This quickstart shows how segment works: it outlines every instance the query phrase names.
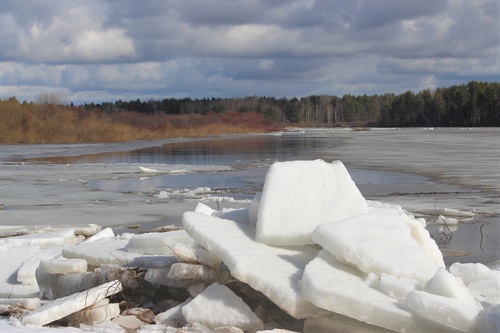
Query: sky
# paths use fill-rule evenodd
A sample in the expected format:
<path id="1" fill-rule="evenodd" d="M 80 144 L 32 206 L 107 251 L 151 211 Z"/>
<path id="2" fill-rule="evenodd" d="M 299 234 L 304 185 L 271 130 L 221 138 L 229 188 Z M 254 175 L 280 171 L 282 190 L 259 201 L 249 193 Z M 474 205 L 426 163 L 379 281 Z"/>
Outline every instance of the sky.
<path id="1" fill-rule="evenodd" d="M 181 0 L 2 0 L 0 4 L 0 99 L 14 96 L 19 100 L 33 101 L 43 94 L 55 93 L 76 104 L 87 102 L 109 102 L 141 99 L 235 97 L 251 96 L 298 97 L 323 94 L 341 96 L 345 94 L 353 95 L 395 93 L 464 84 L 472 80 L 492 82 L 500 82 L 500 0 Z"/>

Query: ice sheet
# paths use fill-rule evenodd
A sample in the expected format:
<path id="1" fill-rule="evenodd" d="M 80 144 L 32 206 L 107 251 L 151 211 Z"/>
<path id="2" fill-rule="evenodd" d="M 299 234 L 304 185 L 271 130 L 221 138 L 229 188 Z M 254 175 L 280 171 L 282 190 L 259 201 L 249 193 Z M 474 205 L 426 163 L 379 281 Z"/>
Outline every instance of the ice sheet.
<path id="1" fill-rule="evenodd" d="M 303 292 L 305 297 L 319 307 L 347 316 L 366 323 L 400 332 L 410 331 L 417 331 L 419 323 L 410 312 L 401 308 L 396 300 L 373 288 L 365 280 L 367 274 L 339 262 L 326 250 L 322 250 L 317 257 L 306 266 L 302 283 Z"/>
<path id="2" fill-rule="evenodd" d="M 58 299 L 49 303 L 26 315 L 21 318 L 21 322 L 25 325 L 45 325 L 54 321 L 65 317 L 71 314 L 86 308 L 107 297 L 115 294 L 121 291 L 122 287 L 120 281 L 115 280 L 106 283 L 99 286 L 83 292 Z"/>
<path id="3" fill-rule="evenodd" d="M 309 246 L 283 247 L 275 247 L 255 242 L 255 230 L 252 226 L 241 224 L 228 220 L 193 212 L 186 212 L 183 216 L 183 225 L 188 233 L 201 245 L 218 256 L 229 269 L 234 277 L 261 292 L 269 298 L 276 304 L 295 318 L 303 318 L 321 313 L 321 311 L 303 298 L 299 285 L 305 265 L 316 256 L 317 250 Z"/>

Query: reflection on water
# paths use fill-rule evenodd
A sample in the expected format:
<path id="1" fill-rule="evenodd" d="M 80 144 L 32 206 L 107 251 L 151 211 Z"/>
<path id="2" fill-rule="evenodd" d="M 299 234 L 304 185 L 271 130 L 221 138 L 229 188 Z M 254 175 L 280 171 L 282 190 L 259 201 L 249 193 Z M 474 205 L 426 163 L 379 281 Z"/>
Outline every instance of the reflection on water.
<path id="1" fill-rule="evenodd" d="M 159 175 L 150 177 L 136 178 L 106 179 L 108 180 L 90 180 L 88 184 L 91 189 L 118 192 L 144 192 L 148 193 L 155 192 L 167 189 L 191 189 L 199 187 L 208 187 L 215 190 L 221 190 L 226 193 L 231 193 L 231 195 L 237 198 L 252 198 L 255 193 L 262 190 L 265 174 L 268 168 L 255 168 L 253 169 L 226 171 L 222 171 L 172 175 Z"/>
<path id="2" fill-rule="evenodd" d="M 261 135 L 253 136 L 190 141 L 166 144 L 161 146 L 141 149 L 124 152 L 119 152 L 63 157 L 36 159 L 37 163 L 54 163 L 73 164 L 96 163 L 134 163 L 153 164 L 157 163 L 166 164 L 213 165 L 229 165 L 246 164 L 258 161 L 282 161 L 296 159 L 314 159 L 319 157 L 313 153 L 321 148 L 332 147 L 338 142 L 335 138 L 327 138 Z"/>

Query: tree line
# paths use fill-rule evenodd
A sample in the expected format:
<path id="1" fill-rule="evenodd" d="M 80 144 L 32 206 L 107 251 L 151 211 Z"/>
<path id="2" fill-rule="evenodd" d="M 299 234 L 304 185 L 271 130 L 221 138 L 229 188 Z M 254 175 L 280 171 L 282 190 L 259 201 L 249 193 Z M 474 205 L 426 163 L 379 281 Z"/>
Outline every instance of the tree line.
<path id="1" fill-rule="evenodd" d="M 98 109 L 107 113 L 134 111 L 147 114 L 157 114 L 161 113 L 177 115 L 194 113 L 199 114 L 222 113 L 227 111 L 248 112 L 257 112 L 275 123 L 317 126 L 340 126 L 345 125 L 395 127 L 424 126 L 500 126 L 500 83 L 494 83 L 472 81 L 466 84 L 432 90 L 428 89 L 416 93 L 409 91 L 399 94 L 366 95 L 358 96 L 347 94 L 341 97 L 330 95 L 315 95 L 299 98 L 285 98 L 250 96 L 235 98 L 210 98 L 196 99 L 186 98 L 180 99 L 170 98 L 143 101 L 139 99 L 128 101 L 117 100 L 113 103 L 87 103 L 80 106 L 89 109 Z"/>

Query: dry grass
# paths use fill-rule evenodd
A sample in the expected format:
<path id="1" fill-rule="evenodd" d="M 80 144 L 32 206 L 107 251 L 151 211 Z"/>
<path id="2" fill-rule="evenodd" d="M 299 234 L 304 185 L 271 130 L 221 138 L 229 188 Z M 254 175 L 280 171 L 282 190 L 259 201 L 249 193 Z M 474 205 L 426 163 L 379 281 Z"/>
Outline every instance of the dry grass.
<path id="1" fill-rule="evenodd" d="M 243 113 L 236 112 L 202 115 L 197 114 L 181 115 L 168 115 L 164 114 L 148 115 L 132 112 L 126 112 L 107 114 L 97 110 L 86 110 L 76 107 L 67 107 L 50 104 L 39 105 L 35 104 L 21 104 L 14 98 L 7 100 L 0 100 L 0 143 L 21 143 L 25 144 L 42 143 L 72 143 L 95 142 L 119 142 L 137 140 L 149 140 L 173 137 L 203 137 L 211 135 L 258 132 L 265 132 L 273 130 L 273 125 L 261 115 L 253 112 Z"/>

